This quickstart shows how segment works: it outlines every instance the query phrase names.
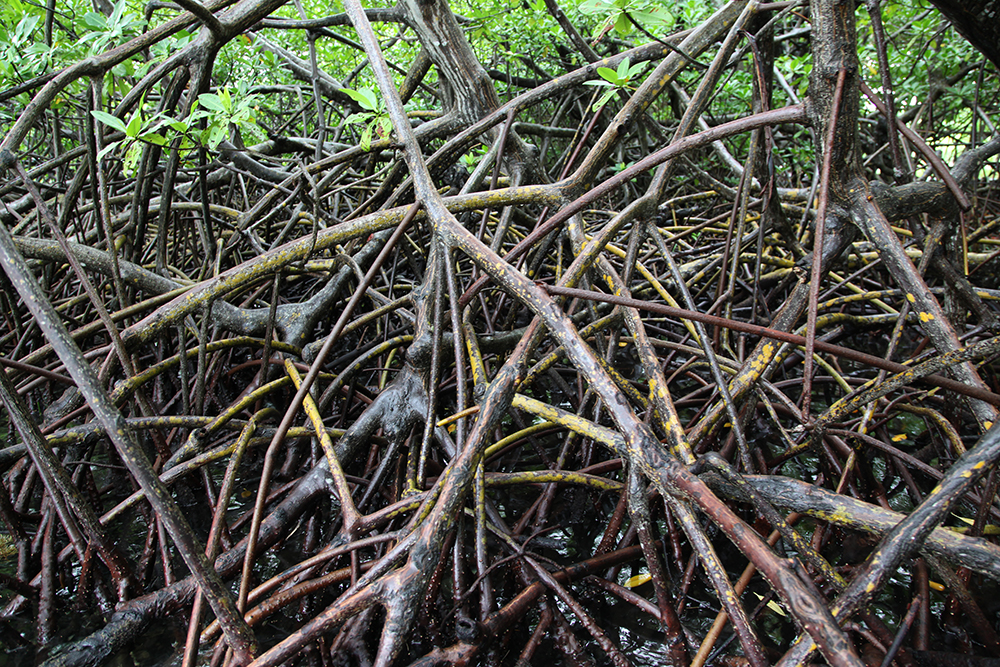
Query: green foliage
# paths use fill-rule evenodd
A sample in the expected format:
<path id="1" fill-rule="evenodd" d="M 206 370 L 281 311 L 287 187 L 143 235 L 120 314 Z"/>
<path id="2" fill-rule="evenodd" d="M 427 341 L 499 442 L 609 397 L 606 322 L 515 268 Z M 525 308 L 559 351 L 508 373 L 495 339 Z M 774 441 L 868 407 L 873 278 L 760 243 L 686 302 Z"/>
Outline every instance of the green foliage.
<path id="1" fill-rule="evenodd" d="M 83 16 L 82 24 L 92 30 L 79 39 L 78 44 L 87 47 L 89 55 L 101 53 L 111 46 L 115 45 L 133 36 L 146 25 L 146 21 L 134 14 L 129 12 L 125 0 L 119 0 L 115 5 L 112 13 L 108 18 L 98 12 L 90 11 Z"/>
<path id="2" fill-rule="evenodd" d="M 0 41 L 0 72 L 5 77 L 11 77 L 16 73 L 15 64 L 19 62 L 30 72 L 40 71 L 44 69 L 50 57 L 51 49 L 43 42 L 33 41 L 32 34 L 41 19 L 40 15 L 24 14 L 12 31 L 5 31 L 6 40 Z"/>
<path id="3" fill-rule="evenodd" d="M 961 148 L 975 117 L 966 110 L 975 93 L 975 76 L 956 77 L 980 56 L 951 30 L 943 30 L 939 14 L 924 3 L 886 2 L 882 11 L 889 42 L 889 63 L 901 112 L 924 103 L 935 90 L 947 89 L 934 108 L 934 129 L 950 139 L 946 145 L 934 142 L 933 131 L 928 135 L 937 150 L 950 160 Z M 118 45 L 174 14 L 174 10 L 157 10 L 147 26 L 139 0 L 117 0 L 109 17 L 94 11 L 89 0 L 59 0 L 51 37 L 45 41 L 45 4 L 26 0 L 5 0 L 0 3 L 0 89 L 6 89 Z M 582 62 L 542 0 L 455 0 L 452 4 L 479 59 L 488 68 L 530 78 L 559 73 Z M 594 45 L 603 56 L 649 39 L 642 31 L 655 35 L 699 24 L 721 4 L 721 0 L 559 0 L 571 21 L 598 41 Z M 223 105 L 224 92 L 217 92 L 218 99 L 199 100 L 198 110 L 209 115 L 184 121 L 184 131 L 173 130 L 148 107 L 141 112 L 138 134 L 123 137 L 122 158 L 138 149 L 131 144 L 181 138 L 183 146 L 203 145 L 213 149 L 234 128 L 261 135 L 254 120 L 261 114 L 281 114 L 300 102 L 278 94 L 248 102 L 234 91 L 230 110 Z M 257 34 L 303 57 L 308 53 L 306 34 L 296 30 L 264 30 L 234 39 L 217 55 L 213 75 L 215 85 L 243 80 L 258 85 L 291 84 L 294 80 L 279 56 L 261 46 Z M 363 94 L 375 88 L 361 52 L 337 40 L 321 38 L 314 42 L 320 69 L 360 94 L 361 111 L 345 118 L 348 125 L 359 127 L 360 141 L 368 150 L 377 137 L 387 137 L 392 128 L 377 97 Z M 117 66 L 105 79 L 106 109 L 153 67 L 194 38 L 194 27 L 155 44 L 147 52 Z M 749 113 L 752 87 L 750 56 L 745 54 L 728 72 L 708 115 L 723 118 Z M 811 60 L 807 34 L 777 42 L 775 65 L 798 98 L 806 97 Z M 783 185 L 797 185 L 812 172 L 796 167 L 812 161 L 812 141 L 800 130 L 800 135 L 776 148 L 776 164 L 793 165 L 783 173 Z M 640 72 L 636 64 L 624 68 L 602 70 L 588 85 L 601 89 L 592 108 L 600 109 L 619 91 L 631 91 Z M 869 14 L 861 7 L 857 10 L 861 70 L 874 90 L 881 89 Z M 398 26 L 376 22 L 373 27 L 384 41 L 390 59 L 405 66 L 417 52 L 420 43 L 412 39 L 396 39 Z M 85 80 L 70 86 L 50 107 L 67 123 L 80 122 L 78 109 L 70 103 L 86 84 Z M 302 0 L 302 11 L 313 18 L 341 11 L 339 4 L 315 0 Z M 0 128 L 11 122 L 30 97 L 27 93 L 0 109 Z M 523 121 L 547 122 L 554 110 L 547 101 L 522 114 Z M 802 16 L 792 12 L 775 25 L 777 35 L 805 26 Z M 691 68 L 677 82 L 690 91 L 702 73 Z M 301 19 L 297 5 L 289 2 L 274 15 Z M 413 103 L 425 108 L 439 103 L 421 90 Z M 781 88 L 775 85 L 773 107 L 792 101 Z M 650 110 L 655 118 L 668 119 L 665 99 Z M 501 97 L 519 94 L 516 83 L 498 85 Z M 423 82 L 433 88 L 437 74 L 433 68 Z M 393 2 L 379 0 L 369 6 L 391 6 Z M 149 105 L 159 98 L 151 91 Z M 349 36 L 350 28 L 335 28 Z M 131 117 L 121 121 L 128 129 Z M 558 141 L 548 147 L 557 152 Z"/>
<path id="4" fill-rule="evenodd" d="M 132 174 L 138 161 L 143 143 L 150 143 L 163 146 L 167 143 L 166 139 L 160 131 L 166 119 L 159 113 L 149 120 L 143 118 L 142 107 L 140 103 L 126 122 L 111 114 L 101 110 L 92 110 L 91 114 L 99 121 L 123 133 L 126 137 L 119 141 L 112 142 L 105 146 L 98 155 L 98 159 L 102 159 L 111 152 L 119 148 L 122 152 L 125 170 L 127 174 Z"/>
<path id="5" fill-rule="evenodd" d="M 44 14 L 39 7 L 16 0 L 5 0 L 0 9 L 0 84 L 7 87 L 39 75 L 48 67 L 52 56 L 52 48 L 45 43 L 41 25 Z"/>
<path id="6" fill-rule="evenodd" d="M 586 85 L 607 88 L 593 105 L 593 111 L 598 111 L 620 90 L 631 90 L 630 82 L 640 73 L 643 68 L 642 62 L 631 66 L 627 56 L 619 65 L 617 70 L 605 67 L 596 68 L 598 74 L 603 80 L 586 81 Z"/>
<path id="7" fill-rule="evenodd" d="M 593 38 L 598 41 L 612 29 L 621 36 L 626 36 L 634 31 L 634 22 L 639 24 L 647 31 L 667 31 L 674 25 L 674 16 L 662 3 L 645 0 L 583 0 L 578 9 L 582 14 L 598 18 L 602 20 L 593 33 Z"/>
<path id="8" fill-rule="evenodd" d="M 360 144 L 363 150 L 367 151 L 371 149 L 372 140 L 375 133 L 381 138 L 385 138 L 392 130 L 392 124 L 386 112 L 384 101 L 369 87 L 359 90 L 346 89 L 345 92 L 361 106 L 366 111 L 354 113 L 345 118 L 345 125 L 357 124 L 364 125 L 360 139 Z"/>
<path id="9" fill-rule="evenodd" d="M 488 153 L 488 148 L 484 146 L 479 146 L 473 148 L 470 152 L 461 156 L 460 161 L 469 171 L 474 170 Z"/>
<path id="10" fill-rule="evenodd" d="M 260 133 L 255 117 L 259 101 L 258 97 L 248 93 L 245 83 L 241 82 L 234 97 L 227 86 L 220 89 L 218 93 L 202 93 L 194 103 L 188 118 L 177 120 L 162 112 L 146 117 L 143 110 L 144 105 L 140 103 L 126 122 L 114 115 L 101 110 L 94 110 L 90 113 L 102 123 L 124 134 L 124 138 L 106 145 L 98 155 L 101 160 L 115 150 L 121 154 L 126 174 L 133 173 L 139 158 L 143 143 L 164 146 L 178 142 L 178 149 L 187 152 L 198 146 L 204 146 L 214 151 L 222 141 L 228 138 L 231 131 L 247 131 L 255 135 Z"/>
<path id="11" fill-rule="evenodd" d="M 93 11 L 88 0 L 59 0 L 53 11 L 50 36 L 45 34 L 46 12 L 45 3 L 21 0 L 3 0 L 0 4 L 0 90 L 5 90 L 73 64 L 86 57 L 98 54 L 115 47 L 136 36 L 146 27 L 140 3 L 130 0 L 118 0 L 109 16 Z M 151 59 L 142 54 L 119 64 L 106 76 L 106 89 L 114 89 L 121 77 L 141 76 L 166 55 L 175 39 L 163 40 L 151 49 Z M 66 103 L 81 91 L 86 84 L 85 79 L 71 83 L 50 106 L 55 112 L 63 112 L 66 105 L 75 114 L 74 108 Z M 17 113 L 30 99 L 30 93 L 23 93 L 14 105 L 0 105 L 0 128 L 13 120 Z"/>
<path id="12" fill-rule="evenodd" d="M 245 82 L 241 81 L 238 86 L 236 99 L 231 95 L 228 86 L 222 88 L 218 94 L 206 93 L 200 95 L 192 108 L 192 112 L 187 121 L 187 127 L 191 128 L 204 119 L 206 127 L 196 135 L 196 140 L 214 151 L 219 143 L 228 137 L 230 130 L 240 131 L 247 129 L 253 134 L 258 133 L 255 114 L 260 99 L 255 95 L 249 94 Z"/>

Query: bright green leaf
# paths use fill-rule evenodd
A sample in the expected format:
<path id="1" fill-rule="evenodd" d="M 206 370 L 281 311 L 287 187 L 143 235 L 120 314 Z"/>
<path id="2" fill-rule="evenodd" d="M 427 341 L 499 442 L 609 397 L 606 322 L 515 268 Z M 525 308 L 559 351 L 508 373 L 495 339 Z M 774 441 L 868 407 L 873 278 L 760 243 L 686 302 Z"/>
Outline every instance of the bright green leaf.
<path id="1" fill-rule="evenodd" d="M 126 126 L 122 120 L 115 116 L 102 110 L 92 110 L 91 113 L 95 119 L 121 132 L 126 133 Z"/>
<path id="2" fill-rule="evenodd" d="M 117 25 L 121 20 L 123 14 L 126 7 L 124 0 L 119 0 L 115 5 L 111 16 L 108 21 L 110 25 Z"/>
<path id="3" fill-rule="evenodd" d="M 158 132 L 148 132 L 138 136 L 139 140 L 160 146 L 165 146 L 167 142 L 166 138 Z"/>
<path id="4" fill-rule="evenodd" d="M 225 112 L 232 112 L 232 101 L 230 93 L 228 87 L 224 87 L 219 94 L 219 99 Z"/>
<path id="5" fill-rule="evenodd" d="M 597 70 L 597 74 L 610 83 L 616 85 L 620 83 L 620 80 L 616 71 L 606 67 L 599 67 Z"/>
<path id="6" fill-rule="evenodd" d="M 378 97 L 371 88 L 365 88 L 360 90 L 344 89 L 344 92 L 357 102 L 364 109 L 374 112 L 378 110 Z"/>
<path id="7" fill-rule="evenodd" d="M 785 612 L 779 604 L 773 600 L 769 600 L 766 605 L 770 610 L 779 615 L 784 617 L 786 614 Z M 763 600 L 763 596 L 759 594 L 754 593 L 759 600 Z"/>
<path id="8" fill-rule="evenodd" d="M 86 13 L 83 18 L 83 23 L 89 27 L 98 30 L 103 30 L 107 29 L 107 22 L 103 14 L 92 11 Z"/>
<path id="9" fill-rule="evenodd" d="M 131 117 L 125 131 L 126 135 L 131 138 L 136 138 L 141 130 L 142 124 L 141 110 L 136 110 Z"/>
<path id="10" fill-rule="evenodd" d="M 25 15 L 15 29 L 15 37 L 19 42 L 24 40 L 30 36 L 41 17 L 38 15 Z"/>
<path id="11" fill-rule="evenodd" d="M 619 82 L 627 81 L 629 77 L 630 65 L 629 59 L 626 56 L 619 65 L 617 71 L 617 78 Z"/>

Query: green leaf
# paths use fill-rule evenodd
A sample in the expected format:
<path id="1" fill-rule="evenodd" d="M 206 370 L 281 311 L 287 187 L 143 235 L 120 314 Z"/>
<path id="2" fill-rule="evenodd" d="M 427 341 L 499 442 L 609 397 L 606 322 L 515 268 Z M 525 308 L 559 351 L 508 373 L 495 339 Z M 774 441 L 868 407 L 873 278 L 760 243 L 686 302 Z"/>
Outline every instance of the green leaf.
<path id="1" fill-rule="evenodd" d="M 630 71 L 630 65 L 629 58 L 625 57 L 619 65 L 617 71 L 617 77 L 619 82 L 624 82 L 628 80 Z"/>
<path id="2" fill-rule="evenodd" d="M 203 119 L 211 118 L 214 114 L 211 113 L 199 107 L 199 100 L 195 100 L 191 112 L 184 121 L 187 125 L 188 128 L 193 128 Z"/>
<path id="3" fill-rule="evenodd" d="M 220 124 L 215 124 L 208 129 L 208 139 L 207 144 L 210 149 L 215 150 L 219 143 L 226 138 L 226 129 Z"/>
<path id="4" fill-rule="evenodd" d="M 617 86 L 620 82 L 620 79 L 616 71 L 606 67 L 599 67 L 597 70 L 597 74 L 610 83 Z"/>
<path id="5" fill-rule="evenodd" d="M 14 37 L 17 42 L 22 42 L 30 36 L 41 17 L 38 15 L 25 15 L 15 29 Z"/>
<path id="6" fill-rule="evenodd" d="M 379 127 L 379 133 L 380 137 L 384 138 L 388 136 L 393 130 L 393 126 L 390 118 L 386 116 L 381 116 L 378 121 Z"/>
<path id="7" fill-rule="evenodd" d="M 582 13 L 587 15 L 602 14 L 606 13 L 614 9 L 615 6 L 605 0 L 585 0 L 578 5 L 578 10 Z"/>
<path id="8" fill-rule="evenodd" d="M 354 113 L 345 118 L 344 123 L 347 124 L 354 124 L 365 123 L 372 118 L 374 114 L 370 112 L 357 112 L 359 113 Z"/>
<path id="9" fill-rule="evenodd" d="M 106 146 L 98 153 L 97 158 L 98 160 L 102 160 L 106 155 L 117 148 L 120 142 L 113 142 Z"/>
<path id="10" fill-rule="evenodd" d="M 131 117 L 125 131 L 126 135 L 131 138 L 136 138 L 141 130 L 142 124 L 141 110 L 136 110 Z"/>
<path id="11" fill-rule="evenodd" d="M 139 160 L 142 148 L 140 143 L 135 142 L 127 150 L 123 160 L 123 166 L 126 173 L 131 177 L 134 173 Z"/>
<path id="12" fill-rule="evenodd" d="M 226 109 L 218 95 L 210 93 L 204 93 L 199 95 L 198 102 L 204 107 L 216 112 L 225 113 Z"/>
<path id="13" fill-rule="evenodd" d="M 158 132 L 148 132 L 139 136 L 138 139 L 142 141 L 160 146 L 165 146 L 167 142 L 166 138 Z"/>
<path id="14" fill-rule="evenodd" d="M 596 112 L 602 108 L 612 97 L 615 93 L 615 89 L 609 89 L 599 98 L 597 102 L 593 105 L 592 110 Z"/>
<path id="15" fill-rule="evenodd" d="M 663 29 L 672 27 L 674 23 L 674 16 L 664 8 L 656 8 L 649 10 L 634 10 L 630 12 L 633 18 L 640 23 L 647 27 Z"/>
<path id="16" fill-rule="evenodd" d="M 123 14 L 126 7 L 124 0 L 120 0 L 115 5 L 112 13 L 108 21 L 109 25 L 117 26 L 121 20 Z"/>
<path id="17" fill-rule="evenodd" d="M 373 112 L 377 111 L 378 107 L 378 97 L 371 88 L 366 88 L 359 90 L 345 89 L 344 92 L 357 102 L 363 108 Z"/>
<path id="18" fill-rule="evenodd" d="M 621 12 L 616 18 L 614 26 L 615 30 L 621 35 L 627 35 L 631 30 L 631 24 L 625 12 Z"/>
<path id="19" fill-rule="evenodd" d="M 232 111 L 232 99 L 228 87 L 224 87 L 219 94 L 219 100 L 223 107 L 224 111 L 228 113 Z"/>
<path id="20" fill-rule="evenodd" d="M 123 121 L 117 117 L 111 114 L 101 110 L 92 110 L 91 113 L 94 118 L 101 122 L 114 128 L 121 132 L 126 133 L 126 127 Z"/>
<path id="21" fill-rule="evenodd" d="M 93 29 L 102 31 L 107 29 L 108 25 L 104 15 L 97 12 L 92 11 L 86 13 L 83 18 L 83 23 Z"/>
<path id="22" fill-rule="evenodd" d="M 7 0 L 7 9 L 8 15 L 12 16 L 16 16 L 24 14 L 25 10 L 23 3 L 19 0 Z"/>
<path id="23" fill-rule="evenodd" d="M 371 149 L 372 138 L 373 130 L 373 125 L 369 124 L 362 133 L 360 143 L 362 149 L 367 152 Z"/>

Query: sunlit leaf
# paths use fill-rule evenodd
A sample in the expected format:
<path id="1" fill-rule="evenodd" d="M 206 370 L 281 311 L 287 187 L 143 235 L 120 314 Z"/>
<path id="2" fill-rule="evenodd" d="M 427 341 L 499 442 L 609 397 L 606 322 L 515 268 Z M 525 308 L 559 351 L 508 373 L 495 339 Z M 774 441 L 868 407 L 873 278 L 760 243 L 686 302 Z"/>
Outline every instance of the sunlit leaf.
<path id="1" fill-rule="evenodd" d="M 641 573 L 631 577 L 625 582 L 624 586 L 627 588 L 636 588 L 652 580 L 650 573 Z"/>
<path id="2" fill-rule="evenodd" d="M 612 84 L 618 84 L 620 80 L 616 71 L 606 67 L 598 67 L 597 70 L 597 74 L 607 81 Z"/>
<path id="3" fill-rule="evenodd" d="M 227 87 L 225 87 L 220 91 L 219 96 L 219 100 L 225 112 L 232 112 L 232 102 L 231 95 Z"/>
<path id="4" fill-rule="evenodd" d="M 371 88 L 365 88 L 360 90 L 344 89 L 344 92 L 357 102 L 363 108 L 373 112 L 377 111 L 378 107 L 378 100 L 377 96 Z"/>
<path id="5" fill-rule="evenodd" d="M 15 29 L 15 37 L 20 42 L 30 36 L 41 17 L 38 15 L 25 15 Z"/>
<path id="6" fill-rule="evenodd" d="M 615 8 L 614 5 L 604 0 L 584 0 L 578 7 L 579 11 L 584 14 L 590 15 L 607 13 Z"/>
<path id="7" fill-rule="evenodd" d="M 779 604 L 773 600 L 769 600 L 766 605 L 770 610 L 779 615 L 784 617 L 788 615 Z M 759 600 L 763 600 L 763 596 L 759 594 L 755 593 L 755 594 Z"/>

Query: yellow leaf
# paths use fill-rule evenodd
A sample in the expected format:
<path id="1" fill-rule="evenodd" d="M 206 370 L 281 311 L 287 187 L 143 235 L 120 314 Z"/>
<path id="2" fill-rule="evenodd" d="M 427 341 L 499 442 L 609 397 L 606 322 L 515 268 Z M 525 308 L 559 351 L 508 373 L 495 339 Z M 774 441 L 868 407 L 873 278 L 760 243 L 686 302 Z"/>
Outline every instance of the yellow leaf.
<path id="1" fill-rule="evenodd" d="M 652 578 L 649 573 L 642 573 L 629 578 L 624 584 L 626 588 L 634 588 L 640 586 L 645 583 L 649 582 Z"/>
<path id="2" fill-rule="evenodd" d="M 774 612 L 783 617 L 788 616 L 785 612 L 777 602 L 770 600 L 766 606 Z M 763 600 L 763 596 L 759 594 L 755 593 L 759 600 Z"/>
<path id="3" fill-rule="evenodd" d="M 772 600 L 767 603 L 768 608 L 769 608 L 776 613 L 784 617 L 786 615 L 784 611 L 777 603 Z"/>

